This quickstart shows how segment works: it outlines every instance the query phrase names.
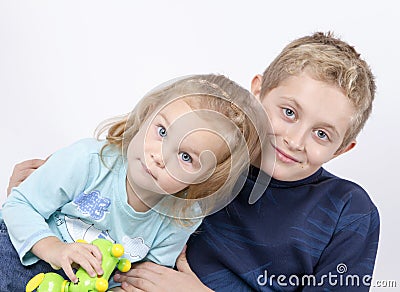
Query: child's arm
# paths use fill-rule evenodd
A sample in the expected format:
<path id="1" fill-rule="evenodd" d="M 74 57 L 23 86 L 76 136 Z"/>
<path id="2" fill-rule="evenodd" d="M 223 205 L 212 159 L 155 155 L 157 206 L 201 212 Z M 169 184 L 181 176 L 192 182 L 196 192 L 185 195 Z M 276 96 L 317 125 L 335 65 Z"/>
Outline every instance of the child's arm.
<path id="1" fill-rule="evenodd" d="M 52 236 L 39 240 L 32 248 L 32 252 L 38 257 L 50 264 L 53 268 L 58 269 L 62 268 L 72 282 L 76 283 L 78 280 L 72 269 L 71 265 L 75 263 L 85 269 L 88 274 L 92 277 L 103 274 L 101 266 L 101 261 L 102 255 L 97 246 L 91 244 L 75 242 L 76 243 L 65 243 L 59 240 L 57 237 Z"/>
<path id="2" fill-rule="evenodd" d="M 85 143 L 79 142 L 60 150 L 53 154 L 49 160 L 30 175 L 28 179 L 22 183 L 19 187 L 13 188 L 3 207 L 2 212 L 3 218 L 8 228 L 11 240 L 20 257 L 21 261 L 24 265 L 29 265 L 34 263 L 39 259 L 31 252 L 31 248 L 41 239 L 51 236 L 57 236 L 56 231 L 51 229 L 47 221 L 54 212 L 73 200 L 75 196 L 83 190 L 86 184 L 89 171 L 88 148 Z"/>

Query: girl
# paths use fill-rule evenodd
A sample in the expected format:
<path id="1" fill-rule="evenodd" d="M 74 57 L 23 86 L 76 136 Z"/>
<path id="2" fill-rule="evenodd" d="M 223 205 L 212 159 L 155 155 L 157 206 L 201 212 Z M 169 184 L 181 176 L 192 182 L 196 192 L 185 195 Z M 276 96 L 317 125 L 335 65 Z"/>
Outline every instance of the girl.
<path id="1" fill-rule="evenodd" d="M 163 265 L 172 266 L 191 233 L 199 226 L 202 217 L 223 207 L 234 198 L 233 187 L 240 175 L 258 155 L 264 134 L 257 132 L 265 127 L 255 125 L 251 118 L 263 115 L 262 107 L 248 92 L 224 76 L 212 75 L 197 75 L 173 82 L 169 85 L 151 92 L 141 100 L 131 114 L 105 124 L 98 133 L 98 139 L 88 139 L 82 140 L 53 154 L 44 165 L 17 188 L 13 189 L 2 210 L 4 221 L 0 241 L 2 262 L 0 291 L 21 291 L 28 280 L 38 272 L 47 272 L 51 268 L 62 268 L 71 281 L 78 282 L 72 268 L 73 263 L 79 265 L 87 271 L 90 276 L 101 275 L 101 255 L 97 247 L 76 241 L 84 238 L 88 243 L 96 238 L 104 238 L 124 244 L 126 257 L 131 261 L 150 261 Z M 108 130 L 105 141 L 99 140 L 100 134 Z M 20 263 L 7 235 L 5 223 L 12 243 L 19 257 Z"/>

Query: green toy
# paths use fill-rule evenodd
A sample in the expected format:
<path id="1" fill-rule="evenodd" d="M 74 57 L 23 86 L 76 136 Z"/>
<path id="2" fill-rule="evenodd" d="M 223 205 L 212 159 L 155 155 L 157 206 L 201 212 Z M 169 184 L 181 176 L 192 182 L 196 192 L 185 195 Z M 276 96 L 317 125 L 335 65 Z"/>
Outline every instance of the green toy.
<path id="1" fill-rule="evenodd" d="M 55 273 L 42 273 L 38 274 L 30 280 L 26 286 L 26 292 L 36 291 L 40 292 L 44 291 L 49 292 L 83 292 L 94 291 L 103 292 L 108 290 L 108 281 L 114 269 L 117 267 L 119 271 L 126 272 L 131 269 L 131 263 L 126 259 L 119 259 L 124 253 L 124 247 L 120 244 L 115 244 L 105 239 L 97 239 L 92 242 L 92 244 L 98 246 L 102 254 L 102 267 L 104 274 L 100 276 L 90 277 L 83 268 L 79 268 L 76 274 L 78 281 L 76 284 L 66 280 L 61 276 Z"/>

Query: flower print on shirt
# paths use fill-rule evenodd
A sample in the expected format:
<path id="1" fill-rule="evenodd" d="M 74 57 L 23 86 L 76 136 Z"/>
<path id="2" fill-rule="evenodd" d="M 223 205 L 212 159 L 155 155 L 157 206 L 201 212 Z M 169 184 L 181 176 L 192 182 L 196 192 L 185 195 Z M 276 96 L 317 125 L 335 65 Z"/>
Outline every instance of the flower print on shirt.
<path id="1" fill-rule="evenodd" d="M 79 211 L 85 215 L 89 215 L 93 220 L 99 221 L 104 218 L 106 212 L 108 212 L 108 208 L 111 204 L 111 200 L 107 198 L 101 196 L 99 191 L 96 190 L 86 194 L 83 192 L 76 197 L 72 202 L 77 205 Z"/>

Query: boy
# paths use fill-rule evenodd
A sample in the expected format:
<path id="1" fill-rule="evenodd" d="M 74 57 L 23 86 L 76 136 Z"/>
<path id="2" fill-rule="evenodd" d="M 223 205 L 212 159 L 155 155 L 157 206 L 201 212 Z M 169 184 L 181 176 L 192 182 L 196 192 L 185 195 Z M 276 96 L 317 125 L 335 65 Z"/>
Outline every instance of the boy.
<path id="1" fill-rule="evenodd" d="M 368 66 L 351 46 L 328 34 L 318 33 L 295 40 L 289 44 L 265 71 L 263 75 L 257 75 L 252 82 L 252 91 L 261 101 L 270 118 L 272 127 L 269 131 L 266 155 L 259 163 L 259 168 L 252 168 L 246 183 L 239 195 L 224 209 L 204 219 L 198 233 L 188 241 L 187 258 L 192 271 L 187 264 L 183 255 L 177 263 L 178 272 L 173 270 L 150 263 L 142 263 L 125 275 L 117 276 L 115 280 L 124 282 L 122 287 L 127 291 L 137 291 L 133 286 L 146 291 L 209 291 L 208 287 L 216 291 L 329 291 L 333 290 L 352 291 L 367 291 L 371 282 L 379 235 L 379 216 L 376 208 L 365 191 L 360 186 L 332 175 L 321 167 L 324 163 L 352 149 L 356 144 L 355 138 L 363 127 L 371 111 L 375 90 L 374 78 Z M 249 195 L 255 185 L 255 179 L 260 171 L 260 177 L 265 177 L 263 195 L 253 204 L 249 204 Z M 24 176 L 20 170 L 11 180 L 19 181 Z"/>

